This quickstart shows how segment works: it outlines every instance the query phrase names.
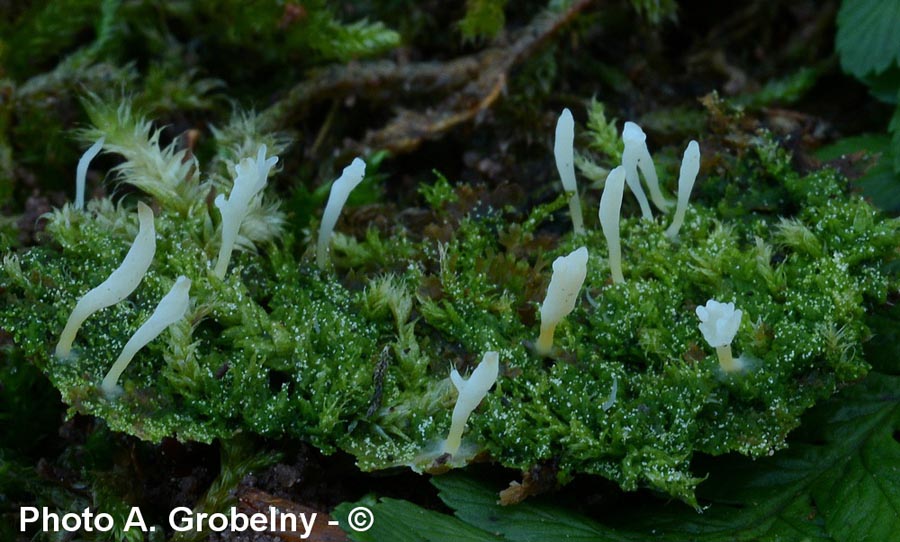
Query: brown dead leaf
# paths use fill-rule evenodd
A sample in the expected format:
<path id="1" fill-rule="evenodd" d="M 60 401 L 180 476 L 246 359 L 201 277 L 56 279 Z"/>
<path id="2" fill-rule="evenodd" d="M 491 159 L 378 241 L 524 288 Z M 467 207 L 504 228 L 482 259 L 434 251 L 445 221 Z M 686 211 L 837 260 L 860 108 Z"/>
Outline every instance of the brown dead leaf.
<path id="1" fill-rule="evenodd" d="M 237 496 L 239 502 L 238 509 L 245 514 L 268 513 L 271 506 L 278 512 L 294 514 L 304 514 L 308 516 L 313 513 L 317 514 L 314 528 L 306 542 L 349 542 L 349 539 L 340 527 L 329 525 L 328 522 L 332 519 L 330 515 L 319 510 L 285 499 L 276 497 L 260 490 L 253 488 L 241 488 Z M 269 531 L 268 534 L 286 542 L 301 542 L 303 533 L 293 532 Z"/>

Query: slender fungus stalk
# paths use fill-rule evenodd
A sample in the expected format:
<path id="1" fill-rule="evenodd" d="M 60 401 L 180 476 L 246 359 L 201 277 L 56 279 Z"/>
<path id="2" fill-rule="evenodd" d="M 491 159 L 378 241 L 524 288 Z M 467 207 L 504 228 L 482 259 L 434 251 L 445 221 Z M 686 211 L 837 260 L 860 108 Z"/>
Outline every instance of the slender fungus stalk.
<path id="1" fill-rule="evenodd" d="M 366 165 L 362 159 L 356 158 L 344 169 L 341 176 L 333 183 L 323 216 L 318 236 L 317 251 L 317 264 L 319 268 L 324 270 L 327 260 L 329 244 L 335 226 L 341 211 L 351 191 L 363 181 Z"/>
<path id="2" fill-rule="evenodd" d="M 574 165 L 574 120 L 570 110 L 565 108 L 559 118 L 556 127 L 554 152 L 556 164 L 564 189 L 569 196 L 569 207 L 575 235 L 584 234 L 583 216 L 576 181 Z"/>
<path id="3" fill-rule="evenodd" d="M 247 215 L 251 201 L 265 186 L 269 171 L 278 161 L 277 155 L 266 160 L 267 145 L 261 145 L 255 160 L 251 158 L 245 158 L 235 167 L 236 174 L 231 192 L 227 200 L 222 193 L 215 198 L 215 205 L 220 211 L 222 219 L 222 241 L 215 268 L 213 273 L 220 279 L 225 277 L 230 260 L 242 222 Z"/>
<path id="4" fill-rule="evenodd" d="M 134 291 L 147 271 L 155 253 L 155 231 L 152 210 L 143 203 L 138 203 L 139 231 L 132 245 L 121 264 L 105 281 L 80 298 L 69 318 L 56 347 L 56 357 L 65 358 L 70 354 L 73 342 L 79 329 L 85 320 L 95 312 L 120 302 Z"/>
<path id="5" fill-rule="evenodd" d="M 699 171 L 700 159 L 699 144 L 695 141 L 690 141 L 684 153 L 681 165 L 678 186 L 678 195 L 676 211 L 671 224 L 665 233 L 668 238 L 673 239 L 677 238 L 678 234 L 683 223 L 691 192 Z"/>
<path id="6" fill-rule="evenodd" d="M 535 347 L 538 354 L 544 356 L 549 355 L 552 349 L 555 330 L 559 322 L 573 310 L 580 290 L 586 277 L 586 267 L 588 259 L 588 252 L 586 247 L 581 247 L 568 255 L 559 257 L 553 262 L 553 271 L 545 299 L 540 309 L 541 319 L 541 331 Z"/>
<path id="7" fill-rule="evenodd" d="M 710 299 L 705 306 L 696 307 L 696 313 L 701 322 L 699 328 L 704 338 L 710 346 L 714 347 L 722 370 L 729 373 L 743 369 L 743 363 L 740 358 L 734 359 L 732 353 L 731 344 L 741 323 L 742 311 L 734 309 L 734 303 L 723 303 Z"/>
<path id="8" fill-rule="evenodd" d="M 659 210 L 665 212 L 673 205 L 662 195 L 657 174 L 653 160 L 646 144 L 646 135 L 643 131 L 636 123 L 630 122 L 626 122 L 623 134 L 623 140 L 630 141 L 632 150 L 637 155 L 637 165 L 647 184 L 650 192 L 651 199 Z"/>
<path id="9" fill-rule="evenodd" d="M 136 354 L 140 350 L 164 331 L 167 327 L 183 318 L 188 308 L 191 281 L 184 276 L 179 276 L 171 289 L 161 300 L 152 314 L 127 342 L 121 353 L 103 380 L 101 386 L 104 393 L 108 396 L 114 396 L 118 390 L 118 379 Z"/>
<path id="10" fill-rule="evenodd" d="M 638 201 L 644 219 L 652 220 L 652 213 L 646 196 L 641 185 L 638 173 L 638 164 L 646 147 L 646 135 L 634 122 L 625 122 L 622 136 L 624 144 L 624 149 L 622 157 L 622 164 L 625 168 L 626 182 Z"/>
<path id="11" fill-rule="evenodd" d="M 614 283 L 623 283 L 625 280 L 623 275 L 619 224 L 626 174 L 623 166 L 618 166 L 611 171 L 607 177 L 599 206 L 599 217 L 602 230 L 606 239 L 609 250 L 609 265 Z"/>
<path id="12" fill-rule="evenodd" d="M 468 380 L 464 380 L 454 368 L 451 372 L 450 378 L 459 393 L 452 415 L 451 427 L 443 446 L 443 453 L 456 454 L 461 444 L 461 438 L 468 419 L 495 383 L 499 372 L 499 353 L 494 351 L 489 351 L 484 354 L 483 358 Z"/>
<path id="13" fill-rule="evenodd" d="M 96 155 L 100 152 L 106 139 L 102 137 L 90 147 L 84 153 L 79 160 L 76 170 L 76 195 L 74 207 L 78 210 L 84 209 L 85 195 L 86 175 L 90 163 Z"/>

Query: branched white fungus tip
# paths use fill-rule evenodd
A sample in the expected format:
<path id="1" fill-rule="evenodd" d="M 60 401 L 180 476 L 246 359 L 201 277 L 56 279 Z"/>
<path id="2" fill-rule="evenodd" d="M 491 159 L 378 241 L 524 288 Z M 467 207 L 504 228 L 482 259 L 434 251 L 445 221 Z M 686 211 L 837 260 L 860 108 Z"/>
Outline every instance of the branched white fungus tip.
<path id="1" fill-rule="evenodd" d="M 622 164 L 625 168 L 626 180 L 629 188 L 635 196 L 638 202 L 644 219 L 652 219 L 652 212 L 638 175 L 638 162 L 641 155 L 641 148 L 646 146 L 646 136 L 638 125 L 630 121 L 625 123 L 622 135 L 624 146 L 622 157 Z"/>
<path id="2" fill-rule="evenodd" d="M 461 444 L 461 439 L 467 420 L 496 382 L 499 372 L 499 353 L 495 351 L 490 351 L 485 353 L 482 360 L 467 380 L 463 379 L 454 368 L 451 372 L 450 378 L 458 392 L 458 396 L 452 415 L 451 427 L 443 446 L 443 452 L 453 455 L 457 452 Z"/>
<path id="3" fill-rule="evenodd" d="M 351 191 L 363 181 L 365 174 L 366 164 L 361 158 L 355 158 L 349 166 L 345 167 L 340 177 L 333 183 L 323 216 L 319 232 L 317 246 L 317 264 L 320 269 L 324 269 L 326 265 L 329 245 L 331 237 L 341 211 L 346 202 Z"/>
<path id="4" fill-rule="evenodd" d="M 717 355 L 722 369 L 727 372 L 733 372 L 742 369 L 743 365 L 740 359 L 734 359 L 732 355 L 731 344 L 739 328 L 743 314 L 741 310 L 736 310 L 733 303 L 722 303 L 710 298 L 705 306 L 696 307 L 696 313 L 701 322 L 699 328 L 704 338 L 710 346 L 716 348 Z"/>
<path id="5" fill-rule="evenodd" d="M 262 191 L 265 186 L 270 169 L 279 161 L 277 156 L 266 159 L 267 145 L 260 145 L 256 159 L 246 158 L 235 166 L 235 177 L 231 192 L 227 200 L 223 194 L 219 194 L 215 200 L 215 205 L 220 211 L 222 219 L 222 240 L 214 272 L 217 277 L 224 278 L 227 272 L 228 266 L 242 223 L 247 215 L 253 198 Z"/>
<path id="6" fill-rule="evenodd" d="M 56 348 L 56 355 L 62 359 L 68 356 L 79 328 L 88 317 L 100 310 L 120 302 L 134 291 L 146 273 L 154 257 L 156 245 L 153 211 L 146 204 L 138 202 L 139 231 L 131 247 L 120 265 L 106 280 L 79 299 L 65 326 Z"/>
<path id="7" fill-rule="evenodd" d="M 105 137 L 102 137 L 88 148 L 80 158 L 76 170 L 76 194 L 74 206 L 76 210 L 83 210 L 85 201 L 86 181 L 87 171 L 90 163 L 100 152 L 105 142 Z"/>
<path id="8" fill-rule="evenodd" d="M 620 215 L 626 174 L 623 166 L 618 166 L 608 174 L 602 194 L 599 206 L 599 218 L 602 230 L 606 239 L 609 251 L 609 265 L 614 283 L 623 283 L 625 279 L 623 274 L 620 235 Z"/>
<path id="9" fill-rule="evenodd" d="M 698 174 L 700 165 L 700 152 L 698 143 L 692 139 L 689 143 L 684 153 L 680 169 L 678 185 L 678 194 L 676 211 L 671 224 L 665 232 L 666 236 L 673 239 L 677 237 L 684 220 L 691 192 Z"/>
<path id="10" fill-rule="evenodd" d="M 119 378 L 138 351 L 162 333 L 165 329 L 183 318 L 187 311 L 189 304 L 189 293 L 191 285 L 191 280 L 184 276 L 179 276 L 170 290 L 160 301 L 153 313 L 140 327 L 128 341 L 117 359 L 102 382 L 101 388 L 108 397 L 116 395 L 119 390 L 117 382 Z"/>
<path id="11" fill-rule="evenodd" d="M 575 235 L 584 233 L 583 218 L 575 174 L 574 161 L 574 120 L 570 110 L 565 108 L 559 118 L 556 126 L 554 152 L 556 164 L 564 189 L 568 193 L 570 212 Z"/>
<path id="12" fill-rule="evenodd" d="M 574 308 L 577 298 L 586 276 L 589 253 L 586 247 L 580 247 L 568 255 L 558 257 L 553 264 L 553 271 L 544 301 L 540 308 L 541 320 L 541 332 L 535 346 L 537 352 L 541 355 L 549 355 L 552 349 L 555 328 L 561 320 L 570 314 Z"/>

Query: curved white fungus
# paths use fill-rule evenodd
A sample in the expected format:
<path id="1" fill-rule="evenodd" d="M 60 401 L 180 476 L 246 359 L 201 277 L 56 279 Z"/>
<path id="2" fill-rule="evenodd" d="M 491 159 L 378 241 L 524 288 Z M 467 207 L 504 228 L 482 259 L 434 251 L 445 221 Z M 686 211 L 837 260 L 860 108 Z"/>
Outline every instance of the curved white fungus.
<path id="1" fill-rule="evenodd" d="M 118 379 L 136 354 L 141 349 L 158 336 L 168 327 L 183 318 L 188 308 L 191 280 L 183 276 L 179 276 L 171 289 L 161 300 L 152 314 L 140 327 L 129 340 L 124 347 L 121 353 L 103 380 L 101 386 L 104 393 L 108 396 L 116 395 L 118 388 Z"/>
<path id="2" fill-rule="evenodd" d="M 568 193 L 570 213 L 575 235 L 584 233 L 583 216 L 576 181 L 574 163 L 574 120 L 570 110 L 565 108 L 559 118 L 556 126 L 554 152 L 556 164 L 564 189 Z"/>
<path id="3" fill-rule="evenodd" d="M 256 159 L 246 158 L 235 166 L 236 174 L 231 192 L 227 200 L 222 193 L 215 198 L 215 204 L 220 211 L 222 219 L 222 240 L 214 272 L 217 277 L 224 279 L 241 225 L 249 210 L 251 200 L 262 191 L 265 186 L 270 169 L 279 161 L 277 156 L 266 159 L 267 145 L 260 145 Z"/>
<path id="4" fill-rule="evenodd" d="M 691 192 L 698 174 L 700 165 L 700 152 L 698 142 L 691 140 L 684 153 L 681 165 L 678 186 L 678 197 L 676 210 L 671 224 L 665 233 L 667 237 L 675 239 L 683 224 Z"/>
<path id="5" fill-rule="evenodd" d="M 443 453 L 456 454 L 461 444 L 461 438 L 468 419 L 495 383 L 499 373 L 499 353 L 495 351 L 490 351 L 485 353 L 482 360 L 467 380 L 463 379 L 455 368 L 451 372 L 451 380 L 458 392 L 457 400 L 453 410 L 451 427 L 443 446 Z"/>
<path id="6" fill-rule="evenodd" d="M 626 182 L 638 201 L 644 219 L 652 219 L 652 213 L 646 196 L 641 185 L 638 173 L 638 163 L 646 147 L 646 136 L 638 125 L 630 121 L 625 123 L 622 135 L 624 146 L 622 157 L 622 164 L 625 168 Z"/>
<path id="7" fill-rule="evenodd" d="M 86 175 L 90 163 L 97 155 L 101 150 L 105 141 L 105 137 L 102 137 L 86 150 L 79 160 L 76 170 L 76 194 L 74 206 L 78 211 L 84 208 L 86 184 Z"/>
<path id="8" fill-rule="evenodd" d="M 540 309 L 541 319 L 541 331 L 535 346 L 537 352 L 541 355 L 548 355 L 552 349 L 555 328 L 561 320 L 570 314 L 574 307 L 580 290 L 586 277 L 588 256 L 588 251 L 586 247 L 580 247 L 568 255 L 559 257 L 553 262 L 553 271 L 545 299 Z"/>
<path id="9" fill-rule="evenodd" d="M 102 309 L 118 303 L 134 291 L 149 268 L 155 253 L 155 232 L 153 212 L 146 204 L 138 202 L 139 231 L 132 245 L 119 267 L 101 284 L 88 292 L 78 301 L 65 326 L 56 348 L 56 356 L 63 358 L 68 356 L 77 333 L 83 322 L 92 314 Z"/>
<path id="10" fill-rule="evenodd" d="M 323 215 L 318 237 L 317 248 L 317 264 L 320 269 L 325 269 L 330 239 L 341 211 L 351 191 L 362 182 L 364 178 L 366 165 L 362 159 L 356 157 L 349 166 L 345 167 L 341 175 L 332 185 L 328 201 Z"/>
<path id="11" fill-rule="evenodd" d="M 716 349 L 717 354 L 721 368 L 726 372 L 733 372 L 742 369 L 743 365 L 740 359 L 734 359 L 732 355 L 731 344 L 740 326 L 743 311 L 734 309 L 734 303 L 722 303 L 710 298 L 705 306 L 696 307 L 696 313 L 701 322 L 698 327 L 708 344 Z"/>
<path id="12" fill-rule="evenodd" d="M 606 239 L 609 251 L 609 265 L 614 283 L 623 283 L 625 279 L 623 275 L 619 224 L 625 180 L 625 170 L 623 166 L 618 166 L 608 173 L 599 206 L 599 218 L 602 230 Z"/>

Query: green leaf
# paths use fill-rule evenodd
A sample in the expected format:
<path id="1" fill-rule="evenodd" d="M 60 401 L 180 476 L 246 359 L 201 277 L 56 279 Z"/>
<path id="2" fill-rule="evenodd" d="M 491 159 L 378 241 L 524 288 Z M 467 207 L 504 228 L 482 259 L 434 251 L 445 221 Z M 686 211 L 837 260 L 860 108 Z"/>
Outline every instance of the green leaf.
<path id="1" fill-rule="evenodd" d="M 874 369 L 881 372 L 900 376 L 900 305 L 894 304 L 883 306 L 869 314 L 866 323 L 869 327 L 874 337 L 864 345 L 867 359 L 870 359 Z"/>
<path id="2" fill-rule="evenodd" d="M 893 172 L 900 174 L 900 105 L 898 105 L 893 115 L 887 130 L 891 133 L 891 144 L 890 149 L 893 156 Z"/>
<path id="3" fill-rule="evenodd" d="M 894 170 L 893 166 L 896 162 L 898 154 L 893 153 L 891 139 L 888 135 L 868 134 L 842 139 L 829 146 L 819 149 L 816 153 L 817 158 L 828 161 L 839 159 L 843 156 L 864 151 L 872 158 L 870 164 L 862 176 L 853 182 L 873 204 L 886 211 L 894 213 L 900 212 L 900 176 Z M 900 131 L 894 133 L 897 140 L 897 135 Z"/>
<path id="4" fill-rule="evenodd" d="M 375 511 L 375 520 L 369 530 L 357 532 L 350 528 L 346 519 L 356 504 L 344 503 L 335 508 L 333 515 L 340 518 L 342 528 L 355 540 L 361 542 L 373 542 L 389 540 L 393 542 L 441 542 L 449 540 L 460 542 L 488 542 L 502 540 L 497 537 L 449 515 L 425 509 L 406 501 L 386 498 L 380 500 L 377 505 L 371 506 Z"/>
<path id="5" fill-rule="evenodd" d="M 836 48 L 840 57 L 842 67 L 847 72 L 861 79 L 867 76 L 884 72 L 893 65 L 900 64 L 900 40 L 897 36 L 897 30 L 900 26 L 900 2 L 889 0 L 843 0 L 837 19 L 838 30 L 836 40 Z"/>
<path id="6" fill-rule="evenodd" d="M 700 466 L 709 468 L 709 479 L 700 486 L 699 495 L 708 508 L 700 515 L 681 503 L 665 503 L 654 500 L 637 508 L 631 501 L 617 506 L 614 499 L 588 517 L 558 504 L 566 501 L 565 491 L 552 499 L 534 499 L 515 506 L 502 507 L 497 504 L 497 487 L 469 474 L 454 473 L 434 478 L 432 482 L 439 490 L 442 501 L 454 511 L 455 517 L 425 510 L 407 502 L 386 499 L 369 503 L 379 530 L 372 529 L 371 538 L 358 536 L 355 540 L 490 540 L 479 536 L 499 536 L 501 540 L 523 542 L 551 540 L 597 540 L 620 541 L 667 540 L 676 541 L 767 540 L 876 541 L 893 539 L 900 530 L 900 446 L 893 435 L 900 429 L 900 377 L 873 373 L 863 382 L 844 391 L 812 411 L 786 451 L 758 461 L 736 456 L 705 459 Z M 339 506 L 341 512 L 349 511 L 351 504 Z"/>
<path id="7" fill-rule="evenodd" d="M 626 536 L 585 517 L 561 507 L 543 502 L 526 502 L 518 505 L 502 507 L 497 504 L 497 491 L 490 489 L 475 478 L 453 474 L 436 478 L 432 482 L 440 491 L 440 498 L 452 508 L 460 519 L 485 530 L 501 533 L 504 539 L 520 541 L 567 540 L 628 540 Z"/>

